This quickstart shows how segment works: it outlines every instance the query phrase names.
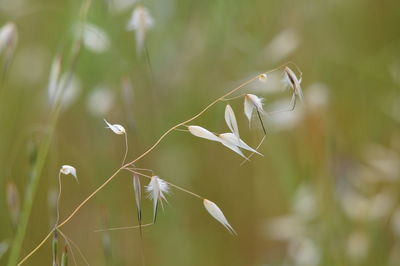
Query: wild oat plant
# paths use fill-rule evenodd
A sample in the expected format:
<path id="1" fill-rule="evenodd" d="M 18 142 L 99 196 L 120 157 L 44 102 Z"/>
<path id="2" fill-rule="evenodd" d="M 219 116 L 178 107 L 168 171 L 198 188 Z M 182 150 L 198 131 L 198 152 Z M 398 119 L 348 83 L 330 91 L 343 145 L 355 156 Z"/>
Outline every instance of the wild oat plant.
<path id="1" fill-rule="evenodd" d="M 60 234 L 66 245 L 61 258 L 61 265 L 65 265 L 67 257 L 67 249 L 71 250 L 72 255 L 73 247 L 77 249 L 83 260 L 88 264 L 88 260 L 84 256 L 76 244 L 61 231 L 62 226 L 68 223 L 82 207 L 122 171 L 129 171 L 132 175 L 132 183 L 135 195 L 138 225 L 134 226 L 119 227 L 95 230 L 99 232 L 137 228 L 142 235 L 142 227 L 155 225 L 159 206 L 163 207 L 163 202 L 167 202 L 167 198 L 171 188 L 179 190 L 201 200 L 205 209 L 211 216 L 225 227 L 232 234 L 236 236 L 236 232 L 218 205 L 212 201 L 189 190 L 168 181 L 155 174 L 156 169 L 147 169 L 138 167 L 140 160 L 149 154 L 166 136 L 174 131 L 185 131 L 197 137 L 216 142 L 221 144 L 236 153 L 244 159 L 243 163 L 247 161 L 255 154 L 262 156 L 257 150 L 264 141 L 267 132 L 263 122 L 263 117 L 274 113 L 294 110 L 297 98 L 302 100 L 301 81 L 287 65 L 265 73 L 260 74 L 225 94 L 211 103 L 196 115 L 170 128 L 149 149 L 132 161 L 126 162 L 128 151 L 128 133 L 121 124 L 113 124 L 104 119 L 107 128 L 117 135 L 122 135 L 125 140 L 125 153 L 120 167 L 101 185 L 76 207 L 74 211 L 60 223 L 59 218 L 59 201 L 62 189 L 61 180 L 62 175 L 71 175 L 78 181 L 77 170 L 71 165 L 62 165 L 58 176 L 59 186 L 56 209 L 57 215 L 53 230 L 26 256 L 17 265 L 21 265 L 53 235 L 53 265 L 58 265 L 58 243 Z M 238 125 L 235 113 L 230 104 L 226 104 L 224 116 L 229 132 L 221 133 L 215 133 L 201 126 L 191 124 L 214 105 L 239 99 L 243 100 L 243 112 L 251 124 L 256 117 L 265 134 L 255 149 L 241 139 Z M 245 87 L 255 81 L 268 82 L 268 74 L 275 71 L 281 71 L 285 81 L 293 92 L 291 102 L 287 109 L 273 111 L 269 113 L 263 109 L 263 99 L 256 95 L 248 93 L 244 93 L 231 97 L 232 95 L 241 91 L 245 91 Z M 148 197 L 153 203 L 153 221 L 149 223 L 143 223 L 142 216 L 142 186 L 140 177 L 150 180 L 145 188 Z M 248 151 L 248 156 L 243 152 Z"/>
<path id="2" fill-rule="evenodd" d="M 50 113 L 52 118 L 51 133 L 43 146 L 39 148 L 38 161 L 34 166 L 35 170 L 32 183 L 28 189 L 32 195 L 27 197 L 23 209 L 19 210 L 19 196 L 14 184 L 10 183 L 7 187 L 7 196 L 11 217 L 17 228 L 17 233 L 11 249 L 9 265 L 21 265 L 40 249 L 47 240 L 52 239 L 52 265 L 66 266 L 70 256 L 76 266 L 77 262 L 76 251 L 85 264 L 89 265 L 89 261 L 75 242 L 61 230 L 89 201 L 122 172 L 126 171 L 132 174 L 132 181 L 137 213 L 137 225 L 129 226 L 97 229 L 96 232 L 100 232 L 130 229 L 138 229 L 143 236 L 142 227 L 157 226 L 157 214 L 167 201 L 172 189 L 178 190 L 201 201 L 205 210 L 229 232 L 233 235 L 241 234 L 232 225 L 221 209 L 221 204 L 217 204 L 211 200 L 188 189 L 171 182 L 155 169 L 147 169 L 140 166 L 141 160 L 152 152 L 166 136 L 176 131 L 184 132 L 205 140 L 214 142 L 229 149 L 241 157 L 242 164 L 250 161 L 252 156 L 263 156 L 258 150 L 266 138 L 268 131 L 264 122 L 268 117 L 281 112 L 289 112 L 294 110 L 298 101 L 303 102 L 303 95 L 301 87 L 301 73 L 294 64 L 290 63 L 269 71 L 257 75 L 213 101 L 192 117 L 171 127 L 149 148 L 139 156 L 134 159 L 128 159 L 129 143 L 129 133 L 124 126 L 104 119 L 105 127 L 112 132 L 124 138 L 125 150 L 120 166 L 96 189 L 91 193 L 64 219 L 60 220 L 60 199 L 62 195 L 62 181 L 65 176 L 72 176 L 79 183 L 79 170 L 68 164 L 61 166 L 58 175 L 58 190 L 55 194 L 55 210 L 56 216 L 53 227 L 43 240 L 24 257 L 18 261 L 22 241 L 24 237 L 29 215 L 32 207 L 33 196 L 36 190 L 57 120 L 61 109 L 68 105 L 69 89 L 74 82 L 77 62 L 82 48 L 89 49 L 96 53 L 100 53 L 108 49 L 110 45 L 109 37 L 98 27 L 87 22 L 86 16 L 90 5 L 90 1 L 85 1 L 81 9 L 79 26 L 68 57 L 61 53 L 55 56 L 51 67 L 48 85 L 48 102 L 52 107 Z M 264 107 L 263 98 L 248 91 L 250 85 L 255 82 L 268 83 L 270 73 L 280 73 L 283 83 L 293 93 L 289 106 L 281 110 L 265 111 Z M 141 5 L 133 10 L 132 16 L 127 25 L 127 30 L 135 32 L 137 53 L 146 52 L 146 34 L 153 26 L 154 22 L 147 9 Z M 14 23 L 8 22 L 0 30 L 0 53 L 3 57 L 3 73 L 9 68 L 18 39 L 17 29 Z M 220 120 L 225 120 L 227 128 L 225 132 L 216 132 L 204 125 L 199 125 L 195 122 L 207 111 L 217 105 L 225 105 L 225 111 Z M 250 125 L 258 123 L 264 135 L 257 145 L 253 147 L 243 140 L 240 134 L 240 127 L 236 117 L 236 113 L 243 113 Z M 153 218 L 151 222 L 144 222 L 142 215 L 142 206 L 143 194 L 147 194 L 147 198 L 152 201 L 152 208 Z M 243 101 L 243 110 L 234 110 L 230 104 L 235 101 Z M 297 75 L 292 68 L 297 70 Z M 147 185 L 142 184 L 146 181 Z"/>

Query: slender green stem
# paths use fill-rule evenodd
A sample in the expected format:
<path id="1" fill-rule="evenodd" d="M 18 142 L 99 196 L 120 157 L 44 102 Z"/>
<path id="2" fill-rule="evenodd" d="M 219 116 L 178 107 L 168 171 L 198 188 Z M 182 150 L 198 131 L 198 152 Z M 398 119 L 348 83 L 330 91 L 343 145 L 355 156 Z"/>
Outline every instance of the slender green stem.
<path id="1" fill-rule="evenodd" d="M 16 265 L 18 260 L 22 245 L 25 235 L 34 200 L 47 156 L 53 136 L 60 111 L 60 106 L 59 104 L 52 116 L 50 126 L 50 131 L 47 137 L 40 147 L 39 149 L 38 156 L 31 174 L 30 184 L 28 186 L 25 196 L 25 198 L 18 225 L 15 237 L 14 238 L 7 266 L 12 266 Z"/>

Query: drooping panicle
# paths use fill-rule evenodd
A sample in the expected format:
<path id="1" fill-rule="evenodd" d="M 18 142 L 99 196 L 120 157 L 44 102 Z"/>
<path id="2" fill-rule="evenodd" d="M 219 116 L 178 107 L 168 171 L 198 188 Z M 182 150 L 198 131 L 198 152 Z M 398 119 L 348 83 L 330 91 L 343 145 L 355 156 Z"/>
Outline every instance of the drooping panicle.
<path id="1" fill-rule="evenodd" d="M 205 199 L 204 198 L 203 203 L 205 208 L 211 216 L 219 222 L 232 234 L 237 235 L 236 231 L 233 228 L 229 223 L 221 210 L 215 203 L 209 200 Z"/>
<path id="2" fill-rule="evenodd" d="M 153 222 L 157 221 L 156 220 L 158 204 L 160 202 L 163 207 L 163 205 L 162 200 L 167 201 L 165 196 L 169 191 L 169 185 L 163 180 L 157 176 L 152 176 L 149 184 L 146 188 L 147 192 L 148 192 L 149 198 L 153 200 Z"/>
<path id="3" fill-rule="evenodd" d="M 140 6 L 139 6 L 134 9 L 130 19 L 127 25 L 127 30 L 131 31 L 135 31 L 136 45 L 137 53 L 141 52 L 143 48 L 145 43 L 146 33 L 153 27 L 154 23 L 154 21 L 146 7 Z"/>

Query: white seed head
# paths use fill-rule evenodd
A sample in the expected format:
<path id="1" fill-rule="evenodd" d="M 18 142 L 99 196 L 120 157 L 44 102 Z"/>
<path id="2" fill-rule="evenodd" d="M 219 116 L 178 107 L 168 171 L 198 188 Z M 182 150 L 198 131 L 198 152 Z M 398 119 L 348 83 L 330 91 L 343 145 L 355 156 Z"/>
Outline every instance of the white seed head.
<path id="1" fill-rule="evenodd" d="M 146 190 L 148 193 L 149 198 L 153 200 L 153 220 L 156 221 L 158 201 L 162 204 L 163 199 L 165 202 L 166 200 L 165 194 L 169 192 L 169 185 L 163 180 L 157 176 L 152 176 L 150 182 L 148 186 L 146 186 Z"/>
<path id="2" fill-rule="evenodd" d="M 104 120 L 107 125 L 107 127 L 111 129 L 114 133 L 119 135 L 126 134 L 126 132 L 123 126 L 122 126 L 118 124 L 111 124 L 104 119 Z"/>
<path id="3" fill-rule="evenodd" d="M 10 55 L 11 56 L 13 51 L 17 44 L 18 40 L 18 34 L 16 25 L 12 22 L 8 22 L 0 28 L 0 54 L 4 51 Z"/>
<path id="4" fill-rule="evenodd" d="M 83 43 L 86 48 L 91 51 L 95 53 L 102 53 L 106 51 L 110 48 L 110 42 L 109 38 L 107 34 L 104 30 L 97 26 L 89 23 L 86 23 L 82 25 L 82 33 Z"/>
<path id="5" fill-rule="evenodd" d="M 58 91 L 58 86 L 61 69 L 61 58 L 60 56 L 56 56 L 53 60 L 50 71 L 49 79 L 48 84 L 48 98 L 51 103 L 55 101 Z"/>
<path id="6" fill-rule="evenodd" d="M 60 170 L 61 173 L 65 175 L 72 175 L 76 180 L 78 183 L 77 173 L 76 175 L 76 170 L 73 166 L 67 165 L 63 165 Z"/>
<path id="7" fill-rule="evenodd" d="M 303 101 L 303 95 L 302 90 L 300 85 L 301 81 L 301 77 L 299 80 L 296 75 L 290 68 L 286 66 L 284 69 L 284 83 L 288 84 L 293 90 L 296 95 L 298 96 L 301 101 Z"/>
<path id="8" fill-rule="evenodd" d="M 195 136 L 202 138 L 203 138 L 214 141 L 220 142 L 220 140 L 216 135 L 204 128 L 199 126 L 191 125 L 193 126 L 188 126 L 189 132 Z"/>
<path id="9" fill-rule="evenodd" d="M 224 142 L 232 146 L 236 146 L 243 149 L 250 151 L 257 154 L 262 155 L 262 154 L 257 151 L 246 144 L 243 140 L 239 139 L 232 133 L 223 133 L 218 136 L 222 139 L 222 142 L 225 146 Z"/>
<path id="10" fill-rule="evenodd" d="M 86 106 L 88 110 L 92 115 L 101 117 L 106 115 L 111 109 L 113 105 L 114 101 L 114 96 L 113 91 L 109 88 L 105 86 L 100 85 L 100 86 L 95 87 L 90 93 L 87 99 Z"/>
<path id="11" fill-rule="evenodd" d="M 229 104 L 228 104 L 225 109 L 225 120 L 230 130 L 235 134 L 238 139 L 239 137 L 239 131 L 237 121 L 233 110 Z"/>
<path id="12" fill-rule="evenodd" d="M 127 30 L 131 31 L 135 31 L 136 43 L 137 48 L 137 52 L 141 52 L 142 49 L 144 45 L 145 40 L 145 36 L 148 30 L 152 28 L 154 24 L 154 20 L 153 19 L 146 8 L 142 6 L 139 6 L 134 9 L 130 19 L 127 25 Z"/>
<path id="13" fill-rule="evenodd" d="M 318 247 L 313 240 L 305 237 L 299 237 L 301 238 L 294 239 L 289 243 L 288 252 L 295 265 L 310 266 L 315 266 L 319 265 L 321 253 Z"/>
<path id="14" fill-rule="evenodd" d="M 220 142 L 226 147 L 230 149 L 241 156 L 247 160 L 249 159 L 243 154 L 243 153 L 238 146 L 239 142 L 239 139 L 231 133 L 224 133 L 219 135 Z M 228 135 L 231 134 L 233 135 Z"/>
<path id="15" fill-rule="evenodd" d="M 263 106 L 263 99 L 253 94 L 245 94 L 244 99 L 244 112 L 248 120 L 251 121 L 252 115 L 254 110 L 258 110 L 258 112 L 263 113 L 264 113 Z"/>
<path id="16" fill-rule="evenodd" d="M 300 43 L 300 35 L 295 29 L 291 28 L 287 28 L 277 34 L 270 42 L 265 49 L 265 56 L 269 62 L 274 63 L 281 61 L 284 59 L 296 50 Z"/>
<path id="17" fill-rule="evenodd" d="M 63 109 L 67 109 L 78 97 L 82 88 L 80 79 L 75 75 L 70 76 L 68 73 L 64 73 L 61 77 L 58 86 L 58 93 L 57 97 L 62 97 L 60 98 L 61 104 Z"/>
<path id="18" fill-rule="evenodd" d="M 19 216 L 20 216 L 20 199 L 18 190 L 14 182 L 8 182 L 6 188 L 6 196 L 7 204 L 10 214 L 11 220 L 13 224 L 13 225 L 17 225 Z"/>
<path id="19" fill-rule="evenodd" d="M 134 174 L 133 177 L 133 183 L 135 195 L 135 201 L 137 209 L 138 215 L 138 219 L 140 224 L 141 222 L 141 185 L 139 177 L 137 174 Z"/>
<path id="20" fill-rule="evenodd" d="M 235 235 L 237 235 L 237 234 L 225 217 L 223 213 L 219 207 L 213 202 L 209 200 L 205 199 L 204 198 L 203 203 L 205 208 L 211 216 L 219 222 L 231 233 Z"/>
<path id="21" fill-rule="evenodd" d="M 368 250 L 370 245 L 370 241 L 367 234 L 365 232 L 361 231 L 355 231 L 350 234 L 347 240 L 346 247 L 347 254 L 352 260 L 360 262 L 361 261 L 368 255 Z"/>

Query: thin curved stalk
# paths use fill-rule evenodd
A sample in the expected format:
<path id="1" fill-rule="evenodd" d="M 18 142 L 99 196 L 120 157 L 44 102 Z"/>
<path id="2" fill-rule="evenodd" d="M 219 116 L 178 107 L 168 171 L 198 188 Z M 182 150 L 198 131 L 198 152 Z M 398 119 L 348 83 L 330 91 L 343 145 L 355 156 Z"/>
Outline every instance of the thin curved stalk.
<path id="1" fill-rule="evenodd" d="M 115 178 L 120 171 L 130 166 L 138 161 L 144 157 L 156 148 L 163 139 L 173 131 L 181 126 L 186 124 L 198 118 L 214 105 L 222 100 L 227 97 L 258 79 L 260 75 L 257 75 L 220 97 L 215 100 L 208 105 L 198 113 L 192 117 L 182 122 L 177 124 L 169 129 L 161 135 L 159 139 L 148 149 L 138 157 L 132 161 L 127 163 L 119 168 L 103 183 L 81 202 L 67 218 L 57 226 L 57 229 L 68 223 L 75 214 L 92 198 L 109 183 Z M 18 266 L 23 264 L 26 260 L 40 248 L 51 235 L 52 233 L 51 231 L 36 247 L 17 264 Z M 176 188 L 191 194 L 193 193 L 170 183 L 167 183 Z M 270 73 L 279 69 L 285 65 L 283 65 L 264 73 Z M 203 198 L 196 194 L 195 196 L 201 199 Z"/>

